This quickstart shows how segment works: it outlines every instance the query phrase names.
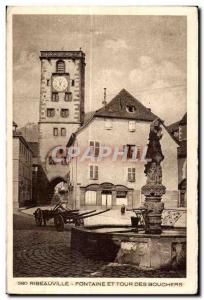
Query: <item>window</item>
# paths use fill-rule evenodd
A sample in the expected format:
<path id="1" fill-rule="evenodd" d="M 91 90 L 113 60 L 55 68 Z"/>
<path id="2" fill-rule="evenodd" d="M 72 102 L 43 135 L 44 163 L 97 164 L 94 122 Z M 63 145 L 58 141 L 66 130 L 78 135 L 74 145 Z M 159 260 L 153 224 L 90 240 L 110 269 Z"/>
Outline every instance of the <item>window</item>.
<path id="1" fill-rule="evenodd" d="M 85 205 L 96 205 L 96 191 L 86 191 L 85 196 Z"/>
<path id="2" fill-rule="evenodd" d="M 69 116 L 69 110 L 67 109 L 61 109 L 61 117 L 65 118 Z"/>
<path id="3" fill-rule="evenodd" d="M 136 122 L 134 121 L 129 121 L 129 130 L 130 132 L 134 132 L 136 128 Z"/>
<path id="4" fill-rule="evenodd" d="M 61 136 L 66 136 L 66 128 L 61 128 Z"/>
<path id="5" fill-rule="evenodd" d="M 47 79 L 47 86 L 50 86 L 50 79 Z"/>
<path id="6" fill-rule="evenodd" d="M 53 128 L 53 134 L 54 136 L 58 136 L 58 128 Z"/>
<path id="7" fill-rule="evenodd" d="M 59 94 L 57 92 L 53 92 L 52 95 L 52 101 L 56 102 L 59 101 Z"/>
<path id="8" fill-rule="evenodd" d="M 128 182 L 135 182 L 135 168 L 128 168 Z"/>
<path id="9" fill-rule="evenodd" d="M 64 100 L 67 101 L 72 101 L 72 93 L 68 92 L 67 93 L 66 91 Z"/>
<path id="10" fill-rule="evenodd" d="M 64 61 L 60 60 L 61 61 L 57 61 L 56 66 L 56 72 L 61 73 L 65 73 L 65 65 Z"/>
<path id="11" fill-rule="evenodd" d="M 110 130 L 112 129 L 112 121 L 110 120 L 106 120 L 105 123 L 105 129 Z"/>
<path id="12" fill-rule="evenodd" d="M 71 85 L 74 86 L 75 84 L 75 80 L 71 80 Z"/>
<path id="13" fill-rule="evenodd" d="M 127 147 L 127 159 L 131 159 L 135 157 L 133 157 L 135 149 L 135 145 L 126 145 L 124 146 L 123 147 L 123 148 Z"/>
<path id="14" fill-rule="evenodd" d="M 142 157 L 141 150 L 141 146 L 137 146 L 137 159 L 140 160 L 141 160 L 141 155 Z"/>
<path id="15" fill-rule="evenodd" d="M 91 156 L 97 157 L 99 156 L 100 148 L 100 143 L 96 141 L 90 141 Z"/>
<path id="16" fill-rule="evenodd" d="M 55 115 L 55 110 L 52 108 L 48 108 L 47 111 L 47 117 L 54 117 Z"/>
<path id="17" fill-rule="evenodd" d="M 37 172 L 38 170 L 38 166 L 32 166 L 32 170 L 33 172 Z"/>
<path id="18" fill-rule="evenodd" d="M 123 146 L 123 150 L 124 152 L 124 148 L 127 147 L 127 159 L 131 159 L 135 160 L 136 159 L 140 159 L 141 157 L 141 147 L 136 145 L 125 145 Z"/>
<path id="19" fill-rule="evenodd" d="M 90 168 L 90 179 L 93 180 L 97 180 L 98 178 L 98 166 L 94 165 L 91 165 Z"/>
<path id="20" fill-rule="evenodd" d="M 131 105 L 127 105 L 126 107 L 126 111 L 130 113 L 134 113 L 136 110 L 135 106 Z"/>

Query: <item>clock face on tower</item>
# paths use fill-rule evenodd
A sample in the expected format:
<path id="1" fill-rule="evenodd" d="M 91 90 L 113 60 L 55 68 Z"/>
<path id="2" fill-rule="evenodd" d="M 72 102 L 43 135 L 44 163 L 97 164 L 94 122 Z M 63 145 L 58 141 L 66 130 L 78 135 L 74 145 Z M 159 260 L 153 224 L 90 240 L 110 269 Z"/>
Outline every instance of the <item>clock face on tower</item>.
<path id="1" fill-rule="evenodd" d="M 55 77 L 53 80 L 53 88 L 57 91 L 61 92 L 65 90 L 67 88 L 68 84 L 67 78 L 63 76 L 57 76 L 59 77 Z"/>

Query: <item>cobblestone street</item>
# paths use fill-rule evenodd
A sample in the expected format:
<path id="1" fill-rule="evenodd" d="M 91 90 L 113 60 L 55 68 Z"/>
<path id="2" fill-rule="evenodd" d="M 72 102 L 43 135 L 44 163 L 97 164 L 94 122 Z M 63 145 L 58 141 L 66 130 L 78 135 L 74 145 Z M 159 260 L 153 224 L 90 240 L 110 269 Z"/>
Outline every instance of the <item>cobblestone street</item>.
<path id="1" fill-rule="evenodd" d="M 165 271 L 141 271 L 134 267 L 127 265 L 122 266 L 117 264 L 91 260 L 84 257 L 79 253 L 71 251 L 70 246 L 71 231 L 69 225 L 64 232 L 57 232 L 51 222 L 45 227 L 36 227 L 33 217 L 20 213 L 14 215 L 14 268 L 13 266 L 14 277 L 136 277 L 134 278 L 143 277 L 185 277 L 185 272 Z"/>

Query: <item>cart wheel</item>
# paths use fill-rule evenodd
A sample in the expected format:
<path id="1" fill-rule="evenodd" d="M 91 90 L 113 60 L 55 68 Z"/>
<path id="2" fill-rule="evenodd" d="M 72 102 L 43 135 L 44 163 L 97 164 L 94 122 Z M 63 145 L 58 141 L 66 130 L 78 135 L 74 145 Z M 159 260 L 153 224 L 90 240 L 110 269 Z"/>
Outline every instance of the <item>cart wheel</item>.
<path id="1" fill-rule="evenodd" d="M 41 226 L 42 224 L 43 218 L 43 214 L 41 209 L 39 208 L 35 211 L 34 216 L 35 214 L 35 221 L 37 226 Z"/>
<path id="2" fill-rule="evenodd" d="M 76 219 L 75 222 L 75 226 L 84 226 L 84 220 L 82 219 Z"/>
<path id="3" fill-rule="evenodd" d="M 54 222 L 55 226 L 57 231 L 64 231 L 64 222 L 63 218 L 60 214 L 56 216 L 55 215 Z"/>

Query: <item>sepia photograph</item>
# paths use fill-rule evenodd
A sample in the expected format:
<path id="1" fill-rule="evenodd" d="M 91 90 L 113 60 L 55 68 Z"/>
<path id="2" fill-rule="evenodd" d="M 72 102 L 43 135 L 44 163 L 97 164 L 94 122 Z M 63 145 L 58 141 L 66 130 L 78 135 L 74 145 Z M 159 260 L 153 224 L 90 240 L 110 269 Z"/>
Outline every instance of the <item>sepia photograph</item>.
<path id="1" fill-rule="evenodd" d="M 191 294 L 197 292 L 197 146 L 198 142 L 197 127 L 198 92 L 197 87 L 197 51 L 198 40 L 197 7 L 110 8 L 50 7 L 8 7 L 7 12 L 7 116 L 8 162 L 7 169 L 10 175 L 8 182 L 8 226 L 7 293 L 49 294 L 56 293 L 69 294 L 139 294 Z"/>

